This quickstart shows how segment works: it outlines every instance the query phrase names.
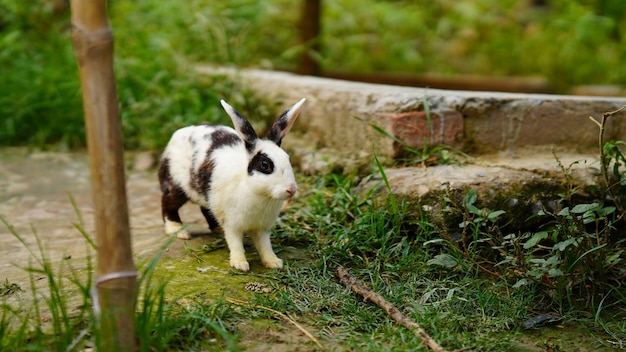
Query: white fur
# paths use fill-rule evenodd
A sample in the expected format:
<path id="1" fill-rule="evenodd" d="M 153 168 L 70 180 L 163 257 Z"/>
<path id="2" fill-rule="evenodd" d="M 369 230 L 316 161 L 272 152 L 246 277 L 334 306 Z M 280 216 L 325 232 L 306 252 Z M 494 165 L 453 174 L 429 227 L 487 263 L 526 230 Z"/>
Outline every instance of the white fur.
<path id="1" fill-rule="evenodd" d="M 288 154 L 272 141 L 261 139 L 255 140 L 255 148 L 252 154 L 248 152 L 243 141 L 235 146 L 222 146 L 214 150 L 210 156 L 213 166 L 209 194 L 201 194 L 191 186 L 191 171 L 197 174 L 213 141 L 204 137 L 220 128 L 242 136 L 241 132 L 226 126 L 191 126 L 180 129 L 174 133 L 163 154 L 163 160 L 168 160 L 171 177 L 183 190 L 192 202 L 209 209 L 222 227 L 230 252 L 230 265 L 238 270 L 249 271 L 249 265 L 246 259 L 243 244 L 244 232 L 250 235 L 264 265 L 269 268 L 282 268 L 283 262 L 274 254 L 270 240 L 270 230 L 277 218 L 284 201 L 292 197 L 296 193 L 297 185 Z M 249 161 L 260 151 L 269 156 L 274 164 L 274 171 L 270 174 L 255 172 L 251 175 L 247 174 Z M 165 219 L 165 233 L 177 233 L 177 238 L 190 239 L 189 233 L 183 229 L 181 223 Z M 304 98 L 290 109 L 292 116 L 287 127 L 280 136 L 286 135 L 304 102 Z M 222 102 L 237 128 L 241 128 L 233 117 L 234 109 L 224 102 Z M 198 156 L 194 161 L 194 155 Z"/>

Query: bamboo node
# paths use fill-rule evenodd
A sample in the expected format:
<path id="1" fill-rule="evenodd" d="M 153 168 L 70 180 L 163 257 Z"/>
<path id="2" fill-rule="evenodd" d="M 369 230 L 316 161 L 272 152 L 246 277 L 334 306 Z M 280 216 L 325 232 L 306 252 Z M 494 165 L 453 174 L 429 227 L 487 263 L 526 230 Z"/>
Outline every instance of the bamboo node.
<path id="1" fill-rule="evenodd" d="M 90 290 L 90 293 L 92 300 L 94 314 L 96 318 L 100 318 L 101 312 L 99 298 L 97 290 L 100 284 L 108 281 L 125 278 L 133 278 L 138 276 L 140 274 L 136 271 L 125 271 L 123 272 L 115 272 L 102 275 L 96 278 L 94 283 Z"/>
<path id="2" fill-rule="evenodd" d="M 75 50 L 77 61 L 82 66 L 84 62 L 88 60 L 88 57 L 98 56 L 113 47 L 114 39 L 112 31 L 108 28 L 93 31 L 89 31 L 79 26 L 73 25 L 72 28 L 72 40 Z"/>

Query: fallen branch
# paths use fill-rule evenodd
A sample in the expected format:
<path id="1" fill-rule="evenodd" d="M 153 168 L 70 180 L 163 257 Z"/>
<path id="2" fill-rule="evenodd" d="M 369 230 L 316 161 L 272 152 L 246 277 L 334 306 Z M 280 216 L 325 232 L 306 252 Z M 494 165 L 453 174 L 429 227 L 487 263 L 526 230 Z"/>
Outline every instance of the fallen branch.
<path id="1" fill-rule="evenodd" d="M 294 320 L 288 316 L 288 315 L 268 307 L 253 304 L 240 300 L 228 297 L 226 299 L 227 302 L 238 305 L 257 309 L 261 309 L 269 311 L 279 316 L 285 320 L 292 324 L 297 328 L 316 344 L 321 350 L 326 350 L 321 344 L 317 338 L 310 333 Z"/>
<path id="2" fill-rule="evenodd" d="M 396 307 L 381 296 L 369 288 L 361 285 L 355 278 L 350 275 L 346 269 L 342 267 L 338 267 L 335 272 L 337 276 L 344 285 L 350 288 L 356 293 L 364 297 L 364 301 L 370 301 L 386 311 L 389 316 L 419 337 L 425 345 L 434 351 L 441 352 L 445 352 L 447 351 L 428 335 L 422 327 L 402 314 Z"/>

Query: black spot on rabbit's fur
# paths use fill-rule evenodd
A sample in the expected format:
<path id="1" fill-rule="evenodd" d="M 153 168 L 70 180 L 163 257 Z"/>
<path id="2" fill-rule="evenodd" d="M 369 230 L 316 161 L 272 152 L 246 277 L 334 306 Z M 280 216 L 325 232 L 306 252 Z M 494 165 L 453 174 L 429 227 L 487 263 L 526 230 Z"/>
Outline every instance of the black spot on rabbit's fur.
<path id="1" fill-rule="evenodd" d="M 214 167 L 213 162 L 208 154 L 204 162 L 195 173 L 192 173 L 191 186 L 200 193 L 205 195 L 209 193 L 211 181 L 213 168 Z"/>
<path id="2" fill-rule="evenodd" d="M 264 174 L 269 174 L 273 173 L 274 169 L 274 163 L 265 153 L 259 152 L 252 159 L 249 164 L 248 169 L 248 175 L 252 175 L 254 171 L 258 171 Z"/>
<path id="3" fill-rule="evenodd" d="M 200 193 L 205 195 L 209 192 L 211 183 L 212 171 L 214 166 L 212 158 L 212 155 L 215 150 L 225 147 L 232 147 L 242 143 L 241 139 L 237 134 L 225 129 L 217 129 L 211 133 L 207 133 L 203 138 L 211 140 L 211 144 L 207 151 L 203 154 L 196 152 L 193 157 L 191 173 L 191 186 Z M 196 168 L 196 166 L 200 162 L 203 164 Z M 201 160 L 197 159 L 204 158 Z"/>
<path id="4" fill-rule="evenodd" d="M 225 146 L 235 146 L 241 142 L 240 138 L 237 134 L 233 133 L 228 130 L 224 129 L 216 129 L 210 136 L 212 142 L 211 147 L 211 151 Z"/>
<path id="5" fill-rule="evenodd" d="M 195 149 L 195 147 L 197 143 L 193 137 L 193 136 L 190 135 L 188 139 L 188 141 L 192 147 L 193 148 Z"/>
<path id="6" fill-rule="evenodd" d="M 169 159 L 163 159 L 158 171 L 161 189 L 162 191 L 162 216 L 164 220 L 166 219 L 177 222 L 182 222 L 178 213 L 178 209 L 189 200 L 183 189 L 174 183 L 170 172 Z"/>
<path id="7" fill-rule="evenodd" d="M 202 169 L 208 156 L 205 152 L 202 156 L 198 150 L 194 150 L 192 158 L 192 162 L 189 169 L 191 187 L 199 192 L 204 189 L 203 184 L 204 183 L 203 178 L 201 178 L 199 174 L 202 172 Z M 195 166 L 200 163 L 202 163 L 201 167 Z M 210 172 L 209 177 L 208 181 L 210 181 Z M 195 171 L 198 170 L 198 172 Z"/>
<path id="8" fill-rule="evenodd" d="M 171 175 L 169 169 L 169 160 L 167 159 L 163 159 L 160 164 L 158 172 L 158 177 L 160 181 L 160 185 L 162 193 L 169 193 L 170 189 L 169 185 L 170 183 L 171 185 L 172 181 Z"/>

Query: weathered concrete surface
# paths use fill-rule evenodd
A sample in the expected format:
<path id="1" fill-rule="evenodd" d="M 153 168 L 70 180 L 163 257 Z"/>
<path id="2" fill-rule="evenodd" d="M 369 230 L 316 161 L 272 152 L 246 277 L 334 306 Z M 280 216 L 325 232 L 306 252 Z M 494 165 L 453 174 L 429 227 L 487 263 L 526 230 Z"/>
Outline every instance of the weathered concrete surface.
<path id="1" fill-rule="evenodd" d="M 393 141 L 380 135 L 369 126 L 354 118 L 355 116 L 389 131 L 403 131 L 404 135 L 411 134 L 411 129 L 418 130 L 420 122 L 416 119 L 415 126 L 405 124 L 406 120 L 394 118 L 403 114 L 423 111 L 426 100 L 432 112 L 448 110 L 458 111 L 463 117 L 463 125 L 452 128 L 463 130 L 455 144 L 465 151 L 477 153 L 490 153 L 503 150 L 513 150 L 530 146 L 556 145 L 568 148 L 572 151 L 586 152 L 597 145 L 598 128 L 589 120 L 588 116 L 600 117 L 603 112 L 612 111 L 626 104 L 626 98 L 591 97 L 460 91 L 378 85 L 296 75 L 282 72 L 255 70 L 235 70 L 202 66 L 197 69 L 202 74 L 225 74 L 234 76 L 243 88 L 251 90 L 260 97 L 280 104 L 283 108 L 305 96 L 308 100 L 301 115 L 296 124 L 296 129 L 301 131 L 301 137 L 317 148 L 330 148 L 339 153 L 350 156 L 363 151 L 390 156 L 395 153 Z M 607 139 L 623 138 L 626 134 L 626 118 L 616 116 L 607 123 L 606 134 Z M 404 126 L 394 125 L 394 121 L 401 121 Z"/>
<path id="2" fill-rule="evenodd" d="M 36 234 L 50 261 L 55 263 L 72 258 L 86 258 L 88 246 L 87 242 L 74 226 L 82 221 L 84 230 L 90 235 L 94 234 L 93 208 L 91 200 L 88 163 L 86 155 L 82 153 L 30 153 L 24 149 L 13 148 L 0 150 L 0 214 L 24 240 L 24 244 L 20 243 L 4 226 L 0 224 L 0 271 L 2 275 L 0 279 L 19 282 L 26 288 L 24 280 L 28 275 L 22 268 L 29 266 L 33 259 L 25 245 L 38 255 L 40 254 L 36 242 Z M 158 185 L 153 174 L 133 173 L 128 176 L 127 183 L 129 207 L 133 229 L 133 246 L 136 253 L 142 253 L 165 239 L 160 230 Z M 70 202 L 70 197 L 74 198 L 75 206 Z"/>
<path id="3" fill-rule="evenodd" d="M 554 211 L 568 187 L 578 186 L 580 199 L 586 198 L 585 187 L 600 182 L 600 164 L 595 156 L 563 152 L 554 152 L 543 149 L 533 148 L 516 154 L 510 153 L 500 153 L 481 156 L 467 165 L 440 165 L 429 167 L 414 167 L 390 168 L 385 170 L 385 175 L 389 183 L 390 191 L 384 184 L 381 175 L 376 174 L 365 179 L 358 188 L 361 193 L 371 192 L 375 197 L 386 198 L 390 192 L 397 196 L 409 199 L 413 207 L 413 211 L 426 210 L 432 215 L 443 211 L 442 197 L 455 198 L 458 203 L 470 187 L 478 192 L 478 200 L 475 205 L 482 209 L 502 210 L 506 212 L 500 219 L 510 227 L 519 230 L 536 228 L 542 220 L 531 218 L 541 210 Z M 456 226 L 460 219 L 446 219 Z M 450 217 L 450 214 L 443 214 L 440 218 Z M 416 205 L 425 209 L 415 209 Z"/>
<path id="4" fill-rule="evenodd" d="M 513 184 L 522 185 L 530 183 L 543 183 L 547 186 L 555 184 L 562 184 L 565 175 L 559 163 L 563 166 L 577 184 L 586 185 L 597 184 L 600 173 L 600 166 L 598 158 L 591 154 L 583 154 L 564 152 L 557 152 L 553 155 L 551 150 L 533 148 L 514 153 L 501 153 L 485 155 L 476 158 L 466 165 L 440 165 L 428 167 L 415 167 L 387 168 L 385 172 L 394 193 L 415 197 L 421 197 L 431 192 L 449 189 L 459 189 L 467 186 L 500 188 L 504 185 Z M 378 174 L 371 182 L 381 178 Z"/>

